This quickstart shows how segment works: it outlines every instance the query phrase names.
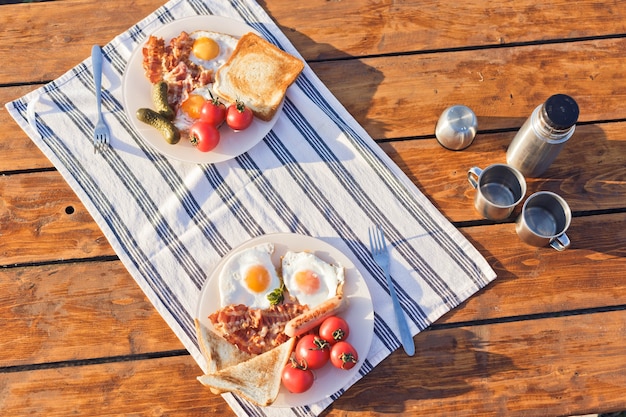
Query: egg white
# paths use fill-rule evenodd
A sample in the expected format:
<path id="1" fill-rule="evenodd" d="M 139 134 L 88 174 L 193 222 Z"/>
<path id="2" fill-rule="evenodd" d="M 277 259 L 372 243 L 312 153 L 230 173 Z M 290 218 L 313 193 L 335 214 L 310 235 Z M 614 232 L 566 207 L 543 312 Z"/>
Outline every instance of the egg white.
<path id="1" fill-rule="evenodd" d="M 193 50 L 190 52 L 189 59 L 192 62 L 206 69 L 215 71 L 227 61 L 238 43 L 238 39 L 232 36 L 222 33 L 213 32 L 202 30 L 197 30 L 189 34 L 190 38 L 194 40 L 205 37 L 212 39 L 219 45 L 219 52 L 217 56 L 210 60 L 204 60 L 194 55 Z M 191 117 L 179 106 L 173 124 L 182 132 L 188 131 L 197 120 Z M 188 94 L 201 96 L 206 100 L 213 99 L 211 94 L 213 83 L 198 87 Z M 181 100 L 181 104 L 185 100 Z"/>
<path id="2" fill-rule="evenodd" d="M 322 260 L 313 254 L 308 252 L 297 252 L 289 251 L 282 257 L 282 273 L 283 281 L 290 295 L 296 298 L 300 304 L 305 304 L 312 308 L 335 296 L 337 291 L 339 284 L 344 282 L 344 268 L 340 265 L 332 265 Z M 319 279 L 319 287 L 316 292 L 310 293 L 305 289 L 299 286 L 297 277 L 299 273 L 308 271 Z"/>
<path id="3" fill-rule="evenodd" d="M 198 30 L 190 33 L 190 37 L 195 40 L 203 37 L 212 39 L 219 45 L 219 52 L 217 56 L 210 60 L 205 60 L 195 56 L 193 52 L 189 55 L 190 61 L 206 69 L 215 71 L 225 63 L 228 59 L 237 45 L 238 39 L 232 36 L 226 34 L 201 30 Z"/>
<path id="4" fill-rule="evenodd" d="M 188 131 L 191 127 L 197 120 L 188 115 L 185 111 L 182 110 L 181 106 L 179 106 L 173 124 L 181 131 Z M 207 101 L 211 100 L 213 97 L 211 94 L 213 84 L 207 84 L 207 85 L 194 89 L 189 95 L 200 95 Z"/>
<path id="5" fill-rule="evenodd" d="M 277 274 L 276 269 L 272 262 L 271 255 L 274 250 L 274 246 L 271 242 L 243 250 L 232 257 L 223 268 L 219 276 L 219 287 L 221 308 L 231 304 L 244 304 L 252 308 L 269 308 L 270 304 L 267 295 L 281 285 L 280 279 Z M 256 292 L 248 287 L 245 281 L 246 275 L 250 268 L 255 266 L 262 266 L 268 273 L 270 278 L 270 282 L 264 290 L 260 292 Z"/>

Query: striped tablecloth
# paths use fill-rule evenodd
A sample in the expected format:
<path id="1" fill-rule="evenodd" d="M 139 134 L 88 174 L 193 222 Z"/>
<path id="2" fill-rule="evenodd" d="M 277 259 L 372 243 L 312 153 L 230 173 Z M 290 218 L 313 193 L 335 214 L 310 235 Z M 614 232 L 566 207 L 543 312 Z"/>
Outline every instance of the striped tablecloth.
<path id="1" fill-rule="evenodd" d="M 112 133 L 111 148 L 100 154 L 93 154 L 92 137 L 96 114 L 91 58 L 85 60 L 58 79 L 6 105 L 11 115 L 58 169 L 98 223 L 124 265 L 201 367 L 205 364 L 195 336 L 194 321 L 200 290 L 210 270 L 232 249 L 254 237 L 275 232 L 290 232 L 313 236 L 330 243 L 349 257 L 366 281 L 374 305 L 374 338 L 360 372 L 344 389 L 318 403 L 296 408 L 256 407 L 231 394 L 223 395 L 237 415 L 317 415 L 344 391 L 401 345 L 384 275 L 371 258 L 367 233 L 370 225 L 381 224 L 393 246 L 392 274 L 413 335 L 495 279 L 495 274 L 479 253 L 436 209 L 347 112 L 307 66 L 289 90 L 281 114 L 271 132 L 250 151 L 230 161 L 201 165 L 171 160 L 154 151 L 132 129 L 124 112 L 121 80 L 132 51 L 141 46 L 151 32 L 181 17 L 212 14 L 245 21 L 271 42 L 299 57 L 298 53 L 262 8 L 253 0 L 172 0 L 104 46 L 103 109 Z"/>

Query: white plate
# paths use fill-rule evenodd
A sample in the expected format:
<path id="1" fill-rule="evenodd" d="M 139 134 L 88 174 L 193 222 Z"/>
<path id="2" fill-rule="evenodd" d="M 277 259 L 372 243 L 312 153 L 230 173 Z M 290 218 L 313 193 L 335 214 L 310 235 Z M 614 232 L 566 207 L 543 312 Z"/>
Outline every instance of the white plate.
<path id="1" fill-rule="evenodd" d="M 199 152 L 186 138 L 181 138 L 180 142 L 174 145 L 168 144 L 156 129 L 139 121 L 136 117 L 136 111 L 143 107 L 154 108 L 151 98 L 152 85 L 146 77 L 142 66 L 143 58 L 141 43 L 133 52 L 124 73 L 123 80 L 123 94 L 124 108 L 130 122 L 136 132 L 150 145 L 159 152 L 171 158 L 194 163 L 215 163 L 231 159 L 247 151 L 263 139 L 271 129 L 279 116 L 282 109 L 282 103 L 272 120 L 266 122 L 255 118 L 251 126 L 245 130 L 238 132 L 233 131 L 226 126 L 220 128 L 221 140 L 217 147 L 209 152 Z M 191 32 L 197 30 L 204 30 L 228 34 L 238 38 L 249 32 L 253 32 L 260 36 L 259 32 L 242 22 L 217 16 L 204 15 L 185 18 L 174 21 L 156 30 L 152 35 L 164 38 L 167 44 L 170 39 L 179 35 L 182 31 Z"/>
<path id="2" fill-rule="evenodd" d="M 313 253 L 325 262 L 341 264 L 345 269 L 345 277 L 344 294 L 347 298 L 348 306 L 340 315 L 348 322 L 351 330 L 348 341 L 354 346 L 359 357 L 359 362 L 353 369 L 346 371 L 335 368 L 330 364 L 319 370 L 315 370 L 316 380 L 312 388 L 305 393 L 295 394 L 289 392 L 282 386 L 276 401 L 271 406 L 276 407 L 293 407 L 307 405 L 320 401 L 344 387 L 355 375 L 362 364 L 368 353 L 373 335 L 374 318 L 371 297 L 366 283 L 355 266 L 344 254 L 328 243 L 309 236 L 285 233 L 277 233 L 258 237 L 250 240 L 233 250 L 220 261 L 207 280 L 202 290 L 197 311 L 197 316 L 202 324 L 208 328 L 213 328 L 207 317 L 220 308 L 218 284 L 218 277 L 223 267 L 230 257 L 243 250 L 260 244 L 270 242 L 276 247 L 272 258 L 274 265 L 279 266 L 281 257 L 289 250 L 296 251 L 308 251 Z"/>

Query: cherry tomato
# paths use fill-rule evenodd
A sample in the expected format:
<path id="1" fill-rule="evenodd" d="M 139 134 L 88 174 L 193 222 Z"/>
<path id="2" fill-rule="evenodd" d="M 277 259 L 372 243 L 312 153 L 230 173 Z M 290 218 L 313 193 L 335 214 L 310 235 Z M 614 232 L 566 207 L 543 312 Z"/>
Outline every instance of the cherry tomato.
<path id="1" fill-rule="evenodd" d="M 253 120 L 253 114 L 251 110 L 244 103 L 240 101 L 235 101 L 237 102 L 232 104 L 227 108 L 226 117 L 226 124 L 234 130 L 243 130 L 249 127 Z"/>
<path id="2" fill-rule="evenodd" d="M 349 327 L 347 323 L 343 318 L 335 316 L 331 316 L 324 320 L 320 326 L 319 331 L 319 336 L 326 341 L 333 346 L 336 342 L 347 339 L 349 335 Z"/>
<path id="3" fill-rule="evenodd" d="M 283 370 L 281 376 L 282 384 L 292 393 L 301 393 L 310 389 L 314 381 L 314 373 L 309 369 L 304 369 L 292 361 L 292 363 L 288 363 Z"/>
<path id="4" fill-rule="evenodd" d="M 354 367 L 358 360 L 358 356 L 356 351 L 352 345 L 347 342 L 343 341 L 339 341 L 332 347 L 331 352 L 330 360 L 333 365 L 338 368 L 347 370 Z"/>
<path id="5" fill-rule="evenodd" d="M 297 344 L 295 350 L 295 357 L 298 362 L 306 365 L 310 369 L 318 369 L 324 366 L 328 362 L 330 355 L 330 347 L 328 342 L 313 334 L 307 334 L 300 339 Z"/>
<path id="6" fill-rule="evenodd" d="M 207 152 L 215 148 L 218 144 L 220 140 L 220 133 L 216 127 L 206 122 L 200 121 L 196 121 L 191 127 L 189 131 L 190 141 L 199 151 Z"/>
<path id="7" fill-rule="evenodd" d="M 200 120 L 204 121 L 218 127 L 223 123 L 226 117 L 226 106 L 222 103 L 216 98 L 206 101 L 203 105 L 201 109 L 201 113 Z"/>

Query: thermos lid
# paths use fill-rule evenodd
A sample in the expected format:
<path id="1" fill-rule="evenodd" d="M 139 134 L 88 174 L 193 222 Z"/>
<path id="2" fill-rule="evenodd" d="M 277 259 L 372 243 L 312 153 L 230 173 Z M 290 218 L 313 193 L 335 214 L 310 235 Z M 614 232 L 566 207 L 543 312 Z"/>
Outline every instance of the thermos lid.
<path id="1" fill-rule="evenodd" d="M 463 150 L 472 144 L 477 131 L 477 117 L 471 109 L 463 105 L 454 105 L 444 110 L 437 123 L 435 131 L 436 138 L 441 145 L 446 148 L 452 150 Z"/>
<path id="2" fill-rule="evenodd" d="M 570 96 L 563 94 L 555 94 L 548 98 L 544 104 L 543 108 L 547 123 L 553 128 L 559 130 L 565 130 L 576 124 L 579 116 L 579 108 L 575 100 Z"/>

